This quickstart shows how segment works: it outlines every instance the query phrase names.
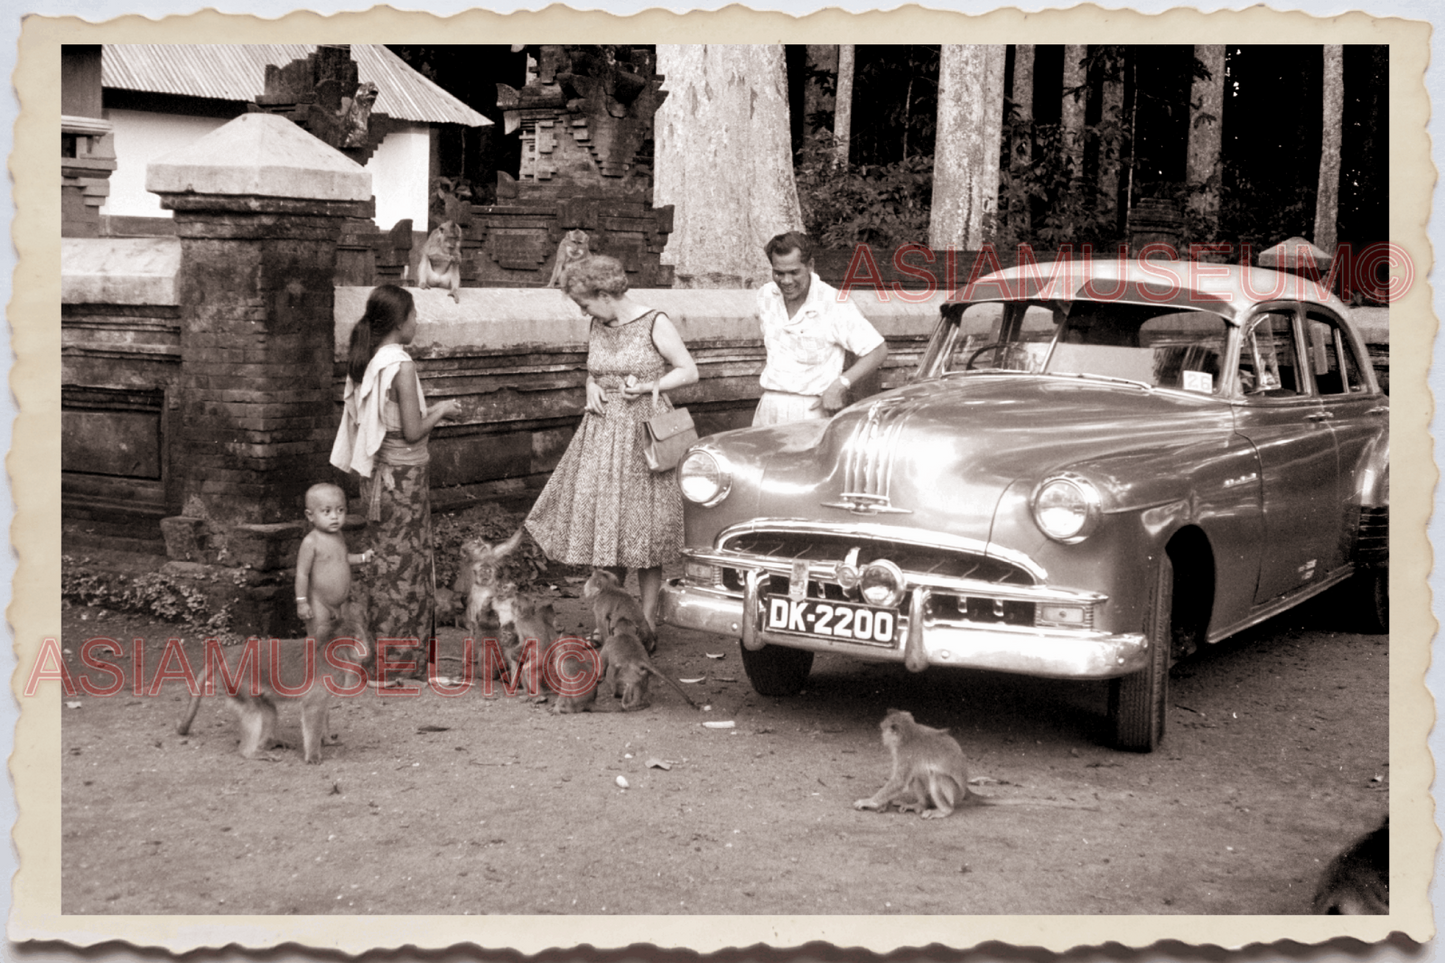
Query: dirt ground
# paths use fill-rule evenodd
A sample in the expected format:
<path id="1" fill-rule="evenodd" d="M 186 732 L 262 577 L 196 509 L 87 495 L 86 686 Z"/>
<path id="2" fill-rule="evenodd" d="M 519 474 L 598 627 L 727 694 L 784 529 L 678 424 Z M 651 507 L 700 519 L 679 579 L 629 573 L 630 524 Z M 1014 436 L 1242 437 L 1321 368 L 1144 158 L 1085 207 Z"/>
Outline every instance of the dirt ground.
<path id="1" fill-rule="evenodd" d="M 1344 840 L 1372 827 L 1388 806 L 1388 637 L 1341 633 L 1341 614 L 1328 596 L 1183 662 L 1173 671 L 1166 744 L 1151 755 L 1120 754 L 1104 747 L 1105 687 L 954 670 L 911 675 L 901 667 L 819 656 L 804 694 L 776 700 L 752 692 L 732 640 L 665 628 L 656 661 L 711 710 L 695 712 L 663 685 L 646 711 L 557 716 L 545 705 L 497 694 L 366 696 L 336 701 L 329 726 L 341 739 L 315 767 L 302 763 L 297 705 L 283 705 L 279 734 L 296 745 L 271 763 L 239 758 L 237 725 L 220 698 L 206 701 L 188 738 L 174 733 L 186 696 L 184 683 L 169 682 L 155 695 L 77 696 L 63 713 L 63 913 L 71 914 L 1289 914 L 1306 912 L 1317 875 Z M 853 810 L 852 802 L 880 787 L 889 767 L 876 725 L 888 707 L 910 708 L 922 723 L 951 727 L 968 752 L 977 792 L 1023 804 L 969 808 L 941 821 Z M 63 638 L 72 673 L 82 673 L 78 650 L 87 638 L 144 639 L 151 674 L 175 626 L 75 606 L 64 613 Z M 578 599 L 561 599 L 563 630 L 591 629 Z M 200 640 L 185 640 L 197 666 Z"/>

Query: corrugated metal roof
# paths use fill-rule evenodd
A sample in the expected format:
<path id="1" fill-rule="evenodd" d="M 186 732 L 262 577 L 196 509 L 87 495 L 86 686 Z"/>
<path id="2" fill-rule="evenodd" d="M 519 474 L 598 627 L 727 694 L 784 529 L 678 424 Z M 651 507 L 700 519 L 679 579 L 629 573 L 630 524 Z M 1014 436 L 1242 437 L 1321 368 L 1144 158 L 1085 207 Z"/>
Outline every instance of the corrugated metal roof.
<path id="1" fill-rule="evenodd" d="M 107 44 L 103 47 L 102 87 L 236 101 L 250 101 L 264 92 L 265 67 L 269 64 L 281 66 L 316 51 L 316 45 L 292 44 L 222 45 Z M 452 123 L 475 127 L 488 125 L 492 122 L 416 71 L 383 45 L 351 45 L 351 52 L 361 80 L 376 84 L 379 95 L 374 110 L 400 120 L 425 123 Z"/>

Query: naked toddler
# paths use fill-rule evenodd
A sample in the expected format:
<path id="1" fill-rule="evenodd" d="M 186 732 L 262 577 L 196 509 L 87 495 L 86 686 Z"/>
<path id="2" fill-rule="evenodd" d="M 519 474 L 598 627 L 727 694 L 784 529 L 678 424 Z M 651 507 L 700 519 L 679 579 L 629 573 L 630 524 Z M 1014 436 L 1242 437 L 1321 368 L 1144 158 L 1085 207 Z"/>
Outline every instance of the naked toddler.
<path id="1" fill-rule="evenodd" d="M 346 515 L 346 498 L 341 488 L 331 483 L 319 483 L 308 488 L 305 498 L 305 516 L 312 527 L 301 543 L 296 565 L 295 587 L 298 616 L 305 622 L 309 639 L 326 640 L 341 617 L 341 609 L 349 596 L 351 580 L 350 565 L 370 563 L 374 551 L 351 555 L 341 531 Z"/>

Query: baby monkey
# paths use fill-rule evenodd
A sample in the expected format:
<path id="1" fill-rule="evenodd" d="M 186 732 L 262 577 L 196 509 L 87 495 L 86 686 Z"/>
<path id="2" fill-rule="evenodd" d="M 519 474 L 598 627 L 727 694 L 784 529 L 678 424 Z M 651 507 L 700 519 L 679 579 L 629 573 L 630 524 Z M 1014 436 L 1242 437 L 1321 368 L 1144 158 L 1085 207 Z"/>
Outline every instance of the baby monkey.
<path id="1" fill-rule="evenodd" d="M 452 589 L 458 598 L 465 598 L 464 619 L 469 630 L 477 634 L 480 625 L 489 613 L 494 614 L 500 625 L 514 621 L 509 607 L 511 598 L 515 595 L 515 586 L 500 579 L 498 569 L 505 559 L 520 545 L 524 530 L 520 528 L 505 541 L 495 544 L 480 538 L 471 539 L 462 546 L 463 561 Z"/>
<path id="2" fill-rule="evenodd" d="M 945 818 L 960 806 L 1011 804 L 1083 809 L 1097 809 L 1063 801 L 1039 799 L 1002 799 L 980 795 L 969 790 L 964 753 L 956 739 L 947 730 L 918 724 L 909 711 L 890 709 L 880 724 L 883 742 L 892 755 L 892 772 L 885 784 L 874 796 L 854 802 L 855 809 L 885 810 L 895 803 L 901 812 L 918 812 L 922 818 Z"/>

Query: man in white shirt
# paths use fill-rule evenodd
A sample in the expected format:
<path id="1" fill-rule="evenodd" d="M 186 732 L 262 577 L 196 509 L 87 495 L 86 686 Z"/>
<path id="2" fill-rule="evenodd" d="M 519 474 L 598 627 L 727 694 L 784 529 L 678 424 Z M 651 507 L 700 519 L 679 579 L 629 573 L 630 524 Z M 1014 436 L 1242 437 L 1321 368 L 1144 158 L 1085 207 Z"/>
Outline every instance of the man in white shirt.
<path id="1" fill-rule="evenodd" d="M 846 405 L 849 387 L 879 368 L 888 354 L 885 341 L 851 301 L 840 301 L 838 291 L 818 278 L 813 269 L 811 241 L 800 232 L 787 232 L 771 239 L 764 248 L 772 266 L 773 281 L 759 288 L 756 305 L 768 360 L 759 381 L 764 390 L 752 423 L 757 426 L 826 418 Z M 844 371 L 845 352 L 851 352 L 858 360 Z"/>

